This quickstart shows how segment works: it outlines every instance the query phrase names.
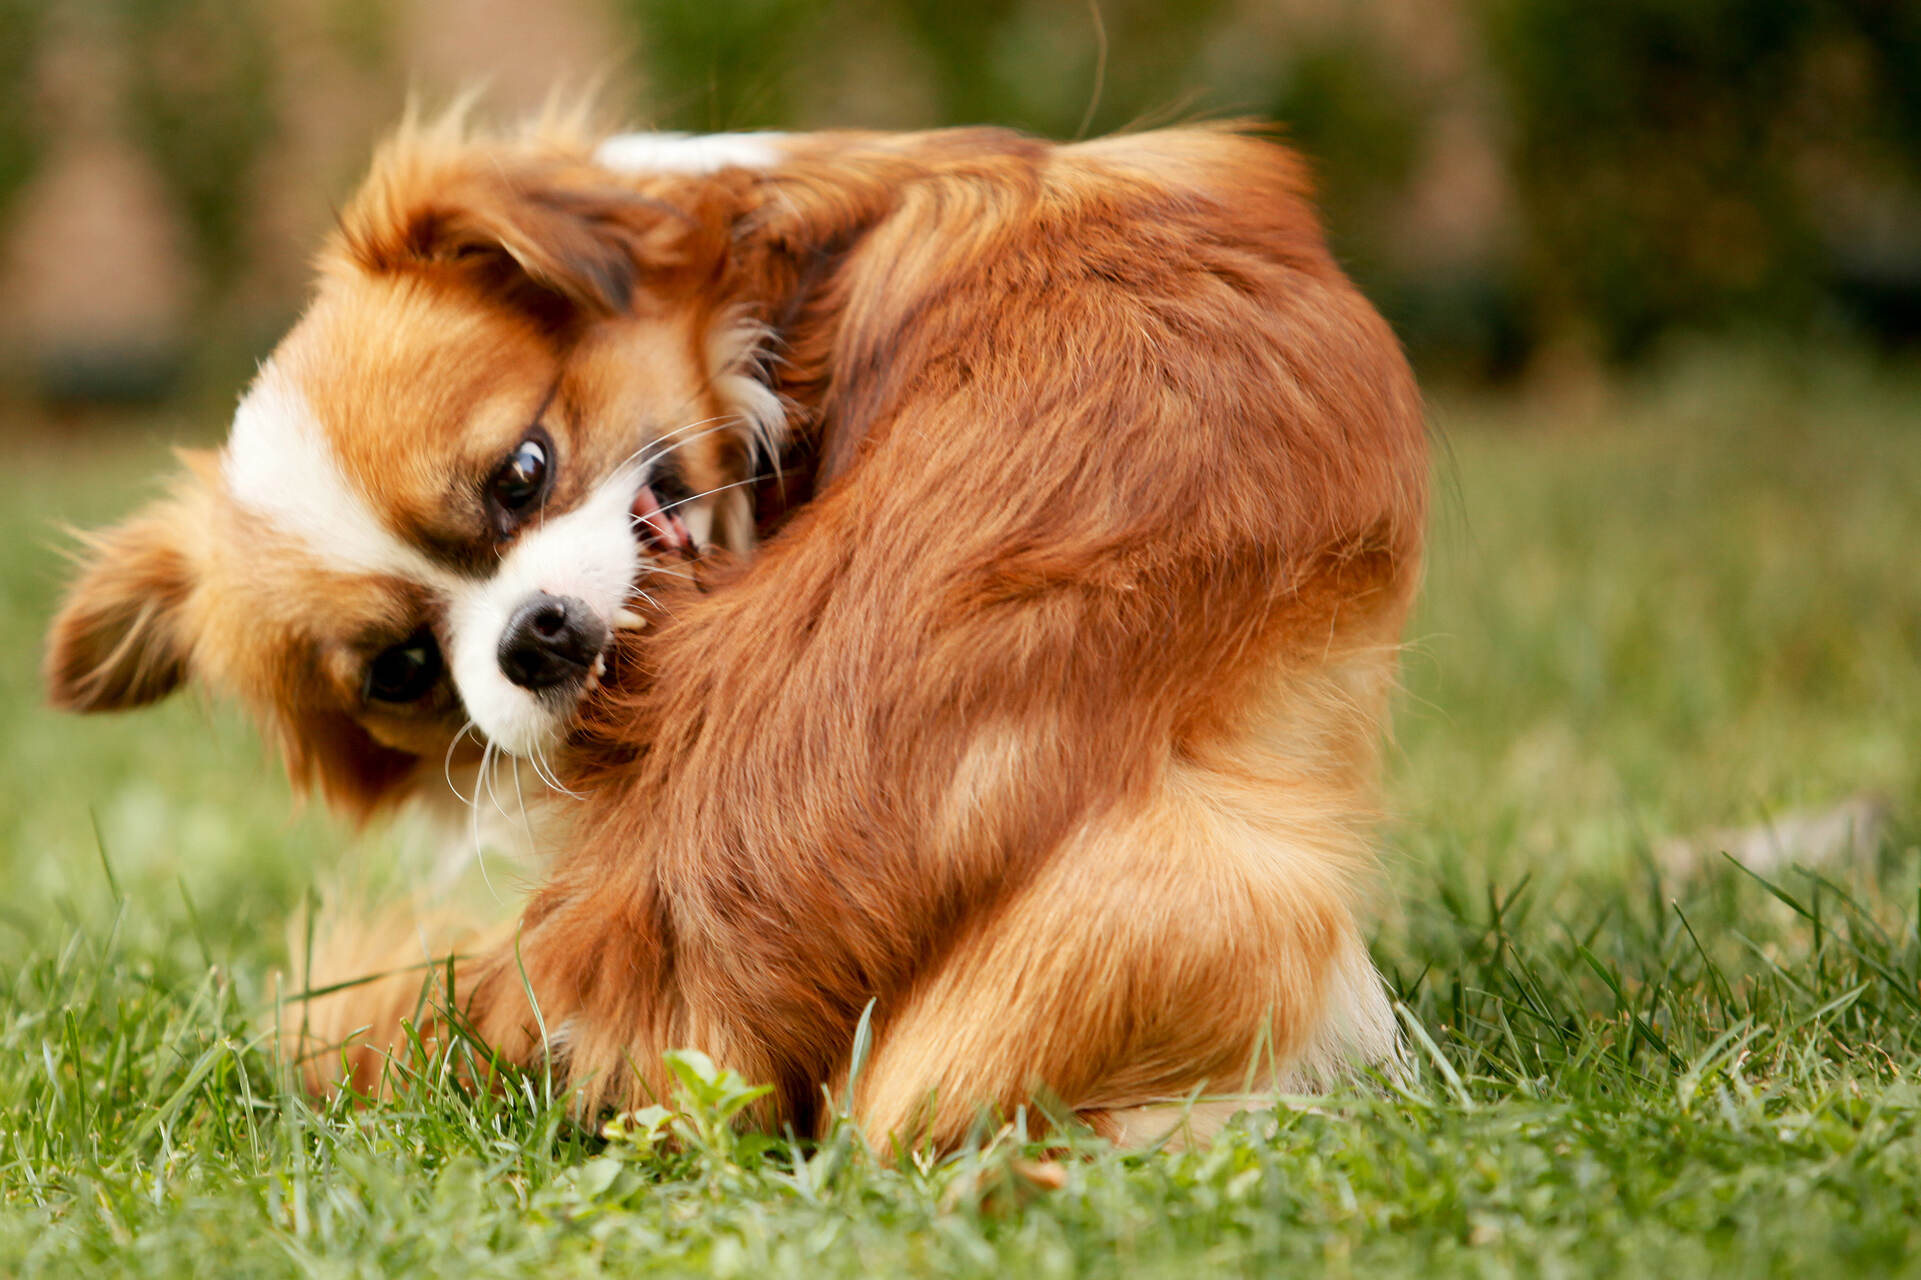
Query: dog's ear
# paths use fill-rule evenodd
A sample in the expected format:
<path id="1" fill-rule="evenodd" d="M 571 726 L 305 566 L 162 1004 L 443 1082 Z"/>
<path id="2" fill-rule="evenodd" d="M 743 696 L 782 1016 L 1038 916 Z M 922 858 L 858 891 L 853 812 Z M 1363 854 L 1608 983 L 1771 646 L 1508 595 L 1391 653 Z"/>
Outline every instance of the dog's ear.
<path id="1" fill-rule="evenodd" d="M 199 574 L 192 547 L 195 515 L 190 497 L 183 492 L 157 502 L 115 528 L 82 536 L 81 567 L 50 627 L 42 671 L 49 700 L 62 709 L 84 712 L 119 710 L 148 704 L 172 692 L 187 676 L 192 647 L 186 609 Z"/>
<path id="2" fill-rule="evenodd" d="M 452 125 L 406 126 L 379 151 L 369 177 L 341 217 L 340 245 L 349 266 L 376 275 L 423 269 L 468 276 L 484 289 L 548 314 L 560 306 L 605 316 L 626 311 L 641 280 L 689 266 L 702 239 L 698 218 L 672 204 L 617 185 L 604 170 L 561 149 L 527 145 L 489 146 L 462 141 Z"/>

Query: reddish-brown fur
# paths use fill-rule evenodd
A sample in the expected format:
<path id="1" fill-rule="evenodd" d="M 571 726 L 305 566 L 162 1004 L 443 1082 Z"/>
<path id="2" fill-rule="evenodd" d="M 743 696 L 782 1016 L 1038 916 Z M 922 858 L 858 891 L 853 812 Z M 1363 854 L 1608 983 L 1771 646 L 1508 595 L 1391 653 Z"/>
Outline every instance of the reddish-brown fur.
<path id="1" fill-rule="evenodd" d="M 683 190 L 684 206 L 669 210 L 586 160 L 586 144 L 567 138 L 470 141 L 456 117 L 406 127 L 386 145 L 322 254 L 316 295 L 272 359 L 307 397 L 338 466 L 371 500 L 388 529 L 460 572 L 487 567 L 501 554 L 479 508 L 479 484 L 542 407 L 569 463 L 550 505 L 564 509 L 596 473 L 684 421 L 726 418 L 703 347 L 727 304 L 710 285 L 727 243 L 726 191 Z M 442 796 L 449 763 L 471 782 L 480 749 L 459 734 L 466 715 L 451 692 L 410 707 L 368 705 L 360 694 L 365 659 L 423 625 L 441 630 L 440 603 L 405 578 L 341 566 L 231 494 L 215 454 L 192 454 L 168 496 L 120 527 L 92 537 L 85 567 L 49 632 L 44 677 L 54 703 L 83 713 L 124 709 L 162 698 L 191 677 L 241 697 L 281 748 L 295 782 L 318 789 L 333 807 L 361 819 L 410 798 Z M 679 439 L 672 455 L 696 493 L 741 479 L 749 461 L 739 434 L 720 430 Z"/>
<path id="2" fill-rule="evenodd" d="M 818 1124 L 822 1086 L 845 1087 L 856 1020 L 872 1000 L 876 1047 L 855 1085 L 855 1112 L 871 1134 L 951 1146 L 980 1114 L 1047 1097 L 1120 1135 L 1127 1112 L 1199 1090 L 1240 1091 L 1258 1068 L 1317 1070 L 1392 1047 L 1357 924 L 1369 879 L 1376 745 L 1422 548 L 1426 461 L 1418 397 L 1392 334 L 1331 260 L 1290 153 L 1230 128 L 1186 128 L 1061 148 L 995 131 L 805 137 L 769 172 L 636 181 L 646 195 L 728 235 L 676 235 L 657 276 L 646 267 L 671 213 L 622 222 L 637 315 L 678 313 L 693 289 L 709 308 L 743 308 L 775 331 L 801 443 L 791 471 L 818 485 L 754 559 L 667 593 L 654 626 L 623 638 L 613 679 L 589 705 L 564 767 L 587 800 L 513 936 L 471 946 L 457 965 L 452 1004 L 511 1061 L 551 1056 L 590 1107 L 626 1107 L 667 1091 L 661 1052 L 689 1045 L 778 1090 L 764 1119 Z M 341 1041 L 356 1080 L 370 1087 L 421 991 L 416 973 L 314 1001 L 307 1029 L 323 1079 Z M 575 305 L 623 307 L 601 269 L 542 261 Z M 500 224 L 479 189 L 460 196 L 482 239 Z M 380 969 L 385 957 L 362 953 L 314 982 Z M 393 235 L 404 241 L 414 202 L 400 200 Z"/>

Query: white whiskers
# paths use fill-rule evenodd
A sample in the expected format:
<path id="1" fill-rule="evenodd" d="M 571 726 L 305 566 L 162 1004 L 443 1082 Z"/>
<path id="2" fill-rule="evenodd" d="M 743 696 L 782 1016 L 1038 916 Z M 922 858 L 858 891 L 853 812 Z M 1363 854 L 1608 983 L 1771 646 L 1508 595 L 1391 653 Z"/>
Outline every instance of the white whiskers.
<path id="1" fill-rule="evenodd" d="M 449 744 L 443 762 L 443 776 L 450 790 L 464 804 L 471 803 L 468 798 L 460 792 L 452 777 L 451 770 L 452 758 L 464 738 L 477 727 L 475 721 L 469 718 Z M 478 800 L 478 785 L 476 781 L 474 801 Z"/>
<path id="2" fill-rule="evenodd" d="M 657 566 L 644 564 L 641 572 L 673 577 L 689 581 L 695 581 L 695 575 L 662 568 Z"/>
<path id="3" fill-rule="evenodd" d="M 482 869 L 483 879 L 487 876 L 480 825 L 480 800 L 482 780 L 490 767 L 496 747 L 490 740 L 483 744 L 482 758 L 476 775 L 473 794 L 469 807 L 469 825 L 474 857 Z"/>
<path id="4" fill-rule="evenodd" d="M 623 468 L 630 466 L 643 472 L 663 457 L 710 435 L 731 429 L 738 425 L 732 415 L 718 415 L 685 424 L 666 432 L 644 444 L 619 465 Z M 700 427 L 709 428 L 696 435 L 667 444 L 676 437 Z"/>
<path id="5" fill-rule="evenodd" d="M 744 479 L 717 486 L 701 493 L 694 494 L 659 507 L 657 514 L 664 514 L 693 501 L 725 491 L 757 483 L 762 478 L 756 474 Z M 636 517 L 635 523 L 642 522 Z"/>
<path id="6" fill-rule="evenodd" d="M 539 850 L 527 809 L 518 769 L 519 757 L 510 757 L 511 769 L 515 794 L 523 831 L 530 856 L 538 856 Z"/>

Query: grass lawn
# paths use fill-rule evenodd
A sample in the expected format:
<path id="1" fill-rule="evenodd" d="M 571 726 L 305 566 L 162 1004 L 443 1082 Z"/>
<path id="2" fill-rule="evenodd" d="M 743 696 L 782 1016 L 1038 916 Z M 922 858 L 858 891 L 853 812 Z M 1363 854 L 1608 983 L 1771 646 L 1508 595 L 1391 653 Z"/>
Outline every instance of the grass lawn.
<path id="1" fill-rule="evenodd" d="M 9 446 L 14 476 L 0 526 L 0 818 L 0 1274 L 557 1276 L 598 1271 L 766 1275 L 1637 1274 L 1653 1276 L 1921 1272 L 1921 939 L 1921 372 L 1876 371 L 1847 360 L 1709 353 L 1584 405 L 1441 398 L 1433 415 L 1444 442 L 1428 593 L 1412 637 L 1390 783 L 1389 871 L 1375 950 L 1405 1004 L 1419 1070 L 1404 1089 L 1348 1093 L 1250 1118 L 1209 1152 L 1071 1157 L 1062 1189 L 1017 1198 L 993 1171 L 1020 1153 L 1011 1137 L 929 1169 L 881 1170 L 846 1138 L 809 1148 L 730 1137 L 712 1123 L 726 1102 L 702 1084 L 683 1123 L 707 1135 L 667 1150 L 576 1134 L 540 1092 L 478 1100 L 434 1088 L 370 1110 L 320 1106 L 290 1091 L 270 1049 L 268 987 L 290 915 L 339 862 L 350 837 L 313 810 L 296 818 L 275 768 L 232 711 L 194 699 L 120 719 L 64 720 L 38 705 L 38 639 L 60 577 L 54 522 L 96 522 L 127 509 L 174 439 L 208 434 L 179 419 Z M 1716 856 L 1710 835 L 1878 795 L 1889 816 L 1876 842 L 1817 870 L 1782 864 L 1761 879 Z"/>

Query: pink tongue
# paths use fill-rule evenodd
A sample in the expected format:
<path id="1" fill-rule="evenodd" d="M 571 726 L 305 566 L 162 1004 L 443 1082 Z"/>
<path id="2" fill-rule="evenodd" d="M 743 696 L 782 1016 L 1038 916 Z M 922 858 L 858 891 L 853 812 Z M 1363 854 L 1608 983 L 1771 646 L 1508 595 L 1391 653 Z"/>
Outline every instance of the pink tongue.
<path id="1" fill-rule="evenodd" d="M 651 487 L 642 486 L 631 509 L 637 523 L 637 528 L 644 541 L 660 550 L 674 552 L 683 556 L 693 554 L 694 550 L 691 537 L 681 519 L 672 512 L 663 511 Z"/>

